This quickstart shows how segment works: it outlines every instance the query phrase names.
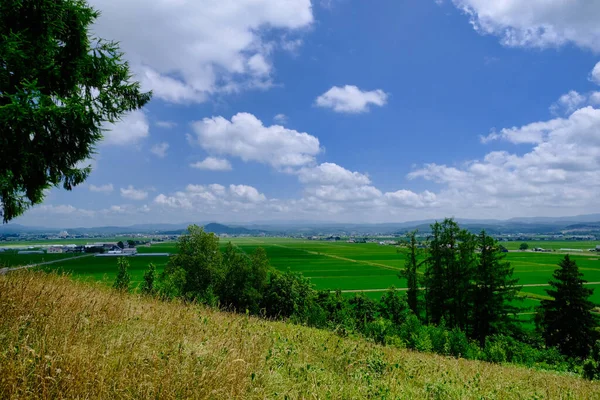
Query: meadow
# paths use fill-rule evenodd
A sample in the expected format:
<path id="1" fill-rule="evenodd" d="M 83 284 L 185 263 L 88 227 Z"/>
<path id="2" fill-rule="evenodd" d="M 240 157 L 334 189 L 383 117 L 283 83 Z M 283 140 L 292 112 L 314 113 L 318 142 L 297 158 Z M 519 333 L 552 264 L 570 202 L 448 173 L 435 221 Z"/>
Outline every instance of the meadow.
<path id="1" fill-rule="evenodd" d="M 184 305 L 177 301 L 169 302 L 134 294 L 117 294 L 101 283 L 89 284 L 51 274 L 43 274 L 21 271 L 0 277 L 0 349 L 0 398 L 39 399 L 76 398 L 237 399 L 297 399 L 312 398 L 345 399 L 381 398 L 398 399 L 484 399 L 599 398 L 600 384 L 583 380 L 573 374 L 541 371 L 534 368 L 452 358 L 402 349 L 395 346 L 381 346 L 357 337 L 341 337 L 333 332 L 215 310 L 197 305 Z"/>

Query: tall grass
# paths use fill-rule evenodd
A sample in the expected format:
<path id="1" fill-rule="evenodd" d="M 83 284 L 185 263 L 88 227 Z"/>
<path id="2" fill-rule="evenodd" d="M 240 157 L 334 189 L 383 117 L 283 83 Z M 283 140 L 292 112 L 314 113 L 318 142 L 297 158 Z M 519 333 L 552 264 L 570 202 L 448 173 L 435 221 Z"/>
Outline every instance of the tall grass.
<path id="1" fill-rule="evenodd" d="M 600 385 L 570 376 L 417 353 L 390 347 L 381 347 L 359 339 L 341 338 L 329 332 L 216 311 L 198 306 L 162 302 L 155 299 L 113 291 L 103 285 L 78 282 L 56 275 L 28 271 L 0 277 L 0 398 L 146 398 L 165 399 L 204 398 L 218 399 L 241 398 L 323 398 L 344 399 L 367 398 L 475 398 L 498 399 L 521 398 L 600 398 Z"/>

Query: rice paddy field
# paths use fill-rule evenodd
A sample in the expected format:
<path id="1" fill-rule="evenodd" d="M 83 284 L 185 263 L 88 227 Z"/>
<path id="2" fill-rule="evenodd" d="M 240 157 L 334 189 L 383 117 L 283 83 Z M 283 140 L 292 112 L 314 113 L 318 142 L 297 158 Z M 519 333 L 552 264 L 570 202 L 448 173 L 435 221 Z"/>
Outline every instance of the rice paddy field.
<path id="1" fill-rule="evenodd" d="M 406 281 L 397 277 L 404 264 L 404 257 L 395 246 L 384 246 L 374 243 L 355 243 L 316 241 L 281 238 L 246 238 L 220 239 L 223 248 L 230 240 L 240 252 L 250 254 L 258 247 L 264 247 L 272 265 L 282 271 L 289 270 L 301 273 L 310 278 L 316 289 L 343 291 L 348 297 L 362 291 L 372 298 L 379 298 L 388 287 L 406 288 Z M 506 254 L 506 259 L 513 266 L 523 288 L 521 293 L 525 298 L 520 304 L 524 309 L 523 320 L 527 319 L 528 313 L 546 294 L 547 283 L 564 253 L 559 249 L 587 249 L 596 247 L 596 242 L 544 242 L 529 242 L 530 248 L 539 247 L 556 250 L 549 253 L 515 250 L 521 243 L 509 242 L 507 247 L 511 250 Z M 50 258 L 60 260 L 43 267 L 47 269 L 55 269 L 70 273 L 76 279 L 112 282 L 116 274 L 116 257 L 90 257 L 70 259 L 65 254 L 49 255 L 32 255 L 22 256 L 0 253 L 0 265 L 14 266 L 39 261 L 46 261 Z M 595 290 L 592 300 L 600 305 L 600 253 L 583 252 L 571 252 L 571 257 L 576 260 L 585 278 Z M 168 257 L 160 256 L 138 257 L 129 257 L 133 285 L 140 283 L 147 264 L 151 262 L 161 271 L 168 261 Z M 176 252 L 175 243 L 159 243 L 149 247 L 138 247 L 139 253 Z"/>

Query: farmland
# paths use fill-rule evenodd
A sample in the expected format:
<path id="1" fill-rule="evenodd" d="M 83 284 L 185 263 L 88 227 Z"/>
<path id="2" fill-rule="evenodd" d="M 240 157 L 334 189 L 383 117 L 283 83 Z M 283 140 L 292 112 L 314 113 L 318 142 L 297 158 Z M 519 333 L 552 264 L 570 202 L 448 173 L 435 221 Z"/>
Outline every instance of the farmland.
<path id="1" fill-rule="evenodd" d="M 358 291 L 365 291 L 369 297 L 379 298 L 384 290 L 393 285 L 403 289 L 407 282 L 397 276 L 404 264 L 403 257 L 395 246 L 382 246 L 375 243 L 359 243 L 332 242 L 279 238 L 234 238 L 220 240 L 223 248 L 230 239 L 238 251 L 249 254 L 259 247 L 264 247 L 272 265 L 282 271 L 289 270 L 301 273 L 310 278 L 316 289 L 333 290 L 342 290 L 349 296 Z M 562 256 L 561 252 L 544 253 L 512 251 L 520 243 L 510 242 L 511 251 L 506 254 L 506 260 L 511 262 L 523 288 L 521 292 L 531 298 L 523 302 L 524 306 L 536 305 L 536 300 L 546 295 L 547 283 Z M 116 259 L 112 257 L 86 257 L 52 264 L 45 268 L 58 269 L 69 273 L 78 279 L 105 280 L 110 283 L 114 278 L 116 271 Z M 592 283 L 600 282 L 600 255 L 586 252 L 573 255 L 586 279 Z M 129 259 L 133 285 L 137 285 L 141 280 L 148 263 L 152 262 L 161 271 L 169 259 L 165 257 L 150 256 L 148 257 L 133 257 Z M 14 254 L 0 254 L 0 262 L 12 266 L 18 265 L 21 256 L 24 264 L 68 257 L 64 254 L 18 256 Z M 596 242 L 544 242 L 530 243 L 530 247 L 543 247 L 549 249 L 595 247 Z M 176 250 L 175 243 L 159 243 L 149 247 L 139 247 L 138 251 L 142 253 L 167 252 L 173 254 Z M 588 286 L 596 289 L 592 299 L 600 305 L 600 283 Z"/>

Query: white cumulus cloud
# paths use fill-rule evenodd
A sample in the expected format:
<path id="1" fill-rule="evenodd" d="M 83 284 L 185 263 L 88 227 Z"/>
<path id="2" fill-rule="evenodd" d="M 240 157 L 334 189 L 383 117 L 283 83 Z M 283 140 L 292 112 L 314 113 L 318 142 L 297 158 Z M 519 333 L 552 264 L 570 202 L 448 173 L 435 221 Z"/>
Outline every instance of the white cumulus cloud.
<path id="1" fill-rule="evenodd" d="M 357 172 L 350 171 L 334 163 L 323 163 L 314 167 L 304 167 L 298 171 L 299 180 L 303 183 L 310 184 L 318 183 L 317 184 L 349 186 L 366 185 L 372 183 L 367 175 Z"/>
<path id="2" fill-rule="evenodd" d="M 369 105 L 384 106 L 387 102 L 388 96 L 383 90 L 379 89 L 371 91 L 363 91 L 356 86 L 350 85 L 342 87 L 335 86 L 317 98 L 315 104 L 320 107 L 330 108 L 337 112 L 344 113 L 361 113 L 369 111 Z"/>
<path id="3" fill-rule="evenodd" d="M 109 193 L 113 192 L 114 189 L 113 185 L 109 183 L 110 184 L 101 185 L 97 186 L 92 184 L 89 185 L 89 190 L 93 192 L 105 193 Z"/>
<path id="4" fill-rule="evenodd" d="M 135 144 L 149 136 L 149 124 L 145 113 L 141 110 L 136 110 L 128 114 L 120 121 L 114 124 L 108 124 L 102 128 L 106 130 L 103 134 L 104 138 L 102 143 L 108 145 L 122 146 Z"/>
<path id="5" fill-rule="evenodd" d="M 143 200 L 147 198 L 148 196 L 148 192 L 144 190 L 139 189 L 135 189 L 132 185 L 130 185 L 126 188 L 122 188 L 120 189 L 121 195 L 122 197 L 127 198 L 133 200 Z"/>
<path id="6" fill-rule="evenodd" d="M 531 149 L 522 154 L 512 153 L 505 151 L 492 151 L 485 155 L 482 160 L 473 160 L 459 167 L 435 164 L 429 164 L 410 173 L 408 177 L 412 179 L 423 178 L 440 184 L 442 189 L 436 196 L 438 201 L 452 207 L 475 210 L 483 208 L 493 209 L 496 214 L 532 212 L 537 215 L 557 209 L 568 210 L 572 213 L 593 212 L 597 207 L 597 200 L 600 195 L 600 184 L 595 177 L 600 166 L 600 110 L 587 106 L 574 111 L 569 117 L 537 122 L 521 127 L 506 129 L 494 135 L 493 139 L 532 145 Z"/>
<path id="7" fill-rule="evenodd" d="M 599 85 L 600 85 L 600 62 L 598 62 L 593 69 L 590 75 L 590 80 L 595 83 Z"/>
<path id="8" fill-rule="evenodd" d="M 201 161 L 190 164 L 191 167 L 199 169 L 217 171 L 228 171 L 232 169 L 232 167 L 229 161 L 225 159 L 218 158 L 212 157 L 208 157 Z"/>
<path id="9" fill-rule="evenodd" d="M 480 33 L 499 36 L 503 45 L 515 47 L 536 47 L 540 48 L 561 46 L 568 43 L 595 51 L 600 51 L 600 2 L 588 0 L 452 0 L 455 5 L 469 15 L 473 27 Z"/>
<path id="10" fill-rule="evenodd" d="M 150 152 L 160 158 L 162 158 L 166 157 L 167 150 L 170 148 L 169 144 L 165 142 L 160 143 L 156 144 L 151 148 Z"/>
<path id="11" fill-rule="evenodd" d="M 203 119 L 192 124 L 199 145 L 210 153 L 238 157 L 245 161 L 254 161 L 271 165 L 275 167 L 298 167 L 312 163 L 321 150 L 319 140 L 315 137 L 305 133 L 289 129 L 279 125 L 266 126 L 257 118 L 253 115 L 248 113 L 238 113 L 229 120 L 221 116 Z"/>
<path id="12" fill-rule="evenodd" d="M 272 69 L 270 53 L 282 46 L 268 34 L 274 31 L 296 37 L 313 22 L 311 0 L 179 0 L 175 1 L 153 0 L 91 0 L 90 4 L 103 12 L 93 28 L 95 33 L 101 37 L 119 41 L 145 89 L 152 89 L 157 98 L 176 103 L 203 102 L 212 93 L 246 87 L 263 87 L 269 82 Z"/>
<path id="13" fill-rule="evenodd" d="M 577 91 L 572 90 L 567 93 L 561 96 L 558 101 L 551 105 L 550 110 L 553 114 L 570 114 L 576 110 L 581 106 L 587 102 L 587 97 L 577 92 Z"/>

